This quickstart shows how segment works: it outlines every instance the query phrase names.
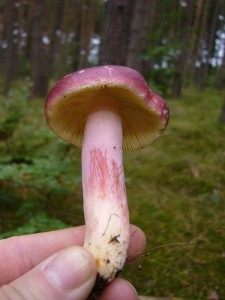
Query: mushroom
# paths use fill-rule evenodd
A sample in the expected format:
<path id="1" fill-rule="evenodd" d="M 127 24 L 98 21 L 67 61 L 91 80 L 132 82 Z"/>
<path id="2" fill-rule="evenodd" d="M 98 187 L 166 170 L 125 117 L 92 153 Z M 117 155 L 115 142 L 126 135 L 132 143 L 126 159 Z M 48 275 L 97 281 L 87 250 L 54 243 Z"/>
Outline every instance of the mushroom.
<path id="1" fill-rule="evenodd" d="M 168 124 L 169 112 L 165 101 L 158 95 L 152 92 L 148 87 L 143 77 L 136 71 L 128 67 L 108 65 L 84 69 L 68 75 L 59 80 L 49 93 L 47 98 L 45 112 L 48 125 L 55 133 L 65 141 L 82 148 L 82 179 L 84 215 L 86 224 L 84 247 L 90 251 L 95 259 L 98 272 L 94 289 L 89 299 L 95 299 L 102 289 L 120 273 L 126 260 L 130 234 L 129 227 L 129 214 L 126 194 L 122 155 L 122 150 L 126 151 L 141 148 L 152 143 L 162 134 Z"/>

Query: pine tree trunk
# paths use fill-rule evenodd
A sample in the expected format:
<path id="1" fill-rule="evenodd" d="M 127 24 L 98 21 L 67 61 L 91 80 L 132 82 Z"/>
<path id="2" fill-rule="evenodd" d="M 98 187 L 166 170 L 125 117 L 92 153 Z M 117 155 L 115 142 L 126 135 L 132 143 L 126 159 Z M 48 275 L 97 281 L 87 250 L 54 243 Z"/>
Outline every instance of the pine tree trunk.
<path id="1" fill-rule="evenodd" d="M 151 28 L 152 23 L 150 18 L 152 9 L 152 0 L 138 0 L 135 5 L 132 23 L 127 59 L 127 66 L 131 67 L 137 70 L 142 73 L 144 69 L 144 55 L 146 51 L 149 46 L 149 36 Z"/>
<path id="2" fill-rule="evenodd" d="M 3 93 L 6 97 L 7 96 L 9 91 L 10 85 L 10 84 L 14 78 L 15 79 L 17 75 L 18 59 L 18 8 L 15 4 L 15 0 L 7 0 L 5 6 L 5 21 L 4 25 L 5 31 L 5 36 L 6 50 L 4 70 L 4 74 Z M 17 35 L 15 35 L 15 32 L 17 32 Z"/>
<path id="3" fill-rule="evenodd" d="M 78 2 L 80 3 L 73 4 L 72 8 L 73 14 L 71 20 L 72 25 L 72 29 L 75 34 L 73 43 L 73 47 L 72 66 L 73 70 L 75 70 L 79 69 L 80 51 L 80 39 L 79 30 L 81 22 L 81 12 L 80 14 L 81 8 L 81 1 Z"/>
<path id="4" fill-rule="evenodd" d="M 105 18 L 104 22 L 100 48 L 100 64 L 105 64 L 126 65 L 130 30 L 130 22 L 132 15 L 132 10 L 133 2 L 130 0 L 108 0 L 105 5 Z"/>
<path id="5" fill-rule="evenodd" d="M 56 0 L 55 3 L 55 8 L 54 19 L 50 37 L 50 45 L 48 53 L 48 78 L 51 78 L 53 73 L 55 56 L 56 54 L 58 40 L 58 36 L 57 33 L 60 32 L 64 11 L 65 2 L 61 0 Z"/>
<path id="6" fill-rule="evenodd" d="M 219 120 L 220 123 L 225 124 L 225 100 L 224 103 L 222 107 L 220 115 Z"/>
<path id="7" fill-rule="evenodd" d="M 193 69 L 194 73 L 192 73 L 193 75 L 194 82 L 196 82 L 200 85 L 199 86 L 201 85 L 202 68 L 202 61 L 201 59 L 202 53 L 201 53 L 203 48 L 204 42 L 207 26 L 208 17 L 209 13 L 209 8 L 210 0 L 205 0 L 203 5 L 202 18 L 200 29 L 200 33 L 198 39 L 199 41 L 197 50 L 196 55 L 196 60 L 200 62 L 200 68 L 197 68 Z"/>
<path id="8" fill-rule="evenodd" d="M 169 29 L 168 36 L 169 40 L 173 40 L 174 38 L 177 34 L 179 26 L 179 18 L 176 17 L 177 12 L 179 11 L 180 1 L 181 0 L 173 0 L 172 3 L 172 7 L 171 14 L 173 17 L 169 25 Z"/>
<path id="9" fill-rule="evenodd" d="M 88 57 L 90 53 L 91 38 L 92 38 L 93 33 L 94 29 L 95 13 L 96 0 L 89 0 L 87 3 L 83 2 L 82 9 L 81 27 L 80 42 L 80 50 L 79 65 L 79 69 L 86 67 L 88 63 Z"/>
<path id="10" fill-rule="evenodd" d="M 216 82 L 215 86 L 217 89 L 221 89 L 224 88 L 225 84 L 225 54 L 224 52 L 222 61 L 221 65 L 218 70 L 216 77 Z M 223 47 L 225 50 L 225 38 L 224 41 Z"/>
<path id="11" fill-rule="evenodd" d="M 197 3 L 196 11 L 195 16 L 192 32 L 190 39 L 191 43 L 188 53 L 188 57 L 187 59 L 189 64 L 188 67 L 188 73 L 193 75 L 190 76 L 192 79 L 194 72 L 197 54 L 198 50 L 200 46 L 200 39 L 198 38 L 198 34 L 200 26 L 201 19 L 203 7 L 203 0 L 198 0 Z"/>
<path id="12" fill-rule="evenodd" d="M 219 57 L 219 53 L 217 50 L 217 55 L 216 59 L 218 63 L 219 60 L 221 64 L 220 66 L 217 66 L 217 70 L 215 78 L 215 88 L 221 90 L 219 89 L 223 89 L 225 85 L 225 51 L 223 54 L 222 60 L 221 62 L 221 57 Z M 221 36 L 224 35 L 225 35 L 225 19 L 222 20 L 224 21 L 222 21 L 219 29 L 220 29 L 222 33 Z M 221 7 L 220 14 L 223 16 L 225 16 L 225 6 L 222 0 L 219 2 L 221 3 Z M 221 49 L 225 49 L 225 39 L 223 36 L 222 46 L 221 44 Z"/>
<path id="13" fill-rule="evenodd" d="M 0 18 L 0 45 L 2 45 L 0 48 L 0 74 L 4 73 L 3 72 L 3 61 L 4 63 L 3 54 L 4 51 L 3 50 L 3 18 Z"/>
<path id="14" fill-rule="evenodd" d="M 47 58 L 47 51 L 46 47 L 43 42 L 44 30 L 44 22 L 45 4 L 45 0 L 33 0 L 32 11 L 31 34 L 31 74 L 33 86 L 31 92 L 31 99 L 34 99 L 36 97 L 41 97 L 46 96 L 47 92 L 48 84 Z"/>
<path id="15" fill-rule="evenodd" d="M 207 48 L 206 61 L 202 69 L 202 74 L 200 80 L 200 88 L 203 89 L 205 88 L 209 74 L 210 62 L 210 60 L 213 56 L 213 51 L 215 43 L 216 32 L 218 20 L 219 10 L 220 6 L 220 2 L 219 0 L 212 4 L 213 14 L 209 33 L 209 37 L 207 39 Z"/>
<path id="16" fill-rule="evenodd" d="M 189 40 L 191 29 L 192 14 L 193 8 L 193 0 L 189 0 L 187 5 L 183 27 L 183 29 L 181 32 L 181 45 L 180 54 L 178 58 L 176 63 L 172 89 L 172 97 L 177 98 L 180 96 L 182 87 L 183 81 L 184 72 L 187 61 L 188 55 L 188 48 L 187 41 Z"/>

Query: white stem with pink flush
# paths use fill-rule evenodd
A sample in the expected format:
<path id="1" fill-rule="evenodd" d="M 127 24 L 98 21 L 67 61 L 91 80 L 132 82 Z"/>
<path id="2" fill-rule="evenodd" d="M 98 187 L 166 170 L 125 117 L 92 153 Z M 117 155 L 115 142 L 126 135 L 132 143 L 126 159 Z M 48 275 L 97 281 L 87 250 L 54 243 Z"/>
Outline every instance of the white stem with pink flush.
<path id="1" fill-rule="evenodd" d="M 84 207 L 84 212 L 86 228 L 84 247 L 88 249 L 92 253 L 95 258 L 98 272 L 108 282 L 112 280 L 122 269 L 127 256 L 127 250 L 129 243 L 129 213 L 128 209 L 124 176 L 122 156 L 122 122 L 118 110 L 118 103 L 113 99 L 105 96 L 103 100 L 100 96 L 97 100 L 93 99 L 93 105 L 86 123 L 82 149 L 82 174 Z"/>

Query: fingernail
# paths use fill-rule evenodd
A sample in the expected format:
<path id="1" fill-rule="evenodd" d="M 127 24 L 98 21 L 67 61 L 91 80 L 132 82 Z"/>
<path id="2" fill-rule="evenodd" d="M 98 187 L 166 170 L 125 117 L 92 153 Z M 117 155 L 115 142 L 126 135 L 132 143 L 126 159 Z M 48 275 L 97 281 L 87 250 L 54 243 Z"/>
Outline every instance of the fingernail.
<path id="1" fill-rule="evenodd" d="M 75 247 L 68 249 L 59 254 L 55 257 L 44 267 L 44 271 L 45 275 L 50 283 L 55 287 L 59 289 L 66 290 L 72 290 L 76 289 L 80 287 L 87 282 L 92 278 L 94 279 L 95 275 L 94 271 L 93 262 L 90 255 L 81 247 Z"/>

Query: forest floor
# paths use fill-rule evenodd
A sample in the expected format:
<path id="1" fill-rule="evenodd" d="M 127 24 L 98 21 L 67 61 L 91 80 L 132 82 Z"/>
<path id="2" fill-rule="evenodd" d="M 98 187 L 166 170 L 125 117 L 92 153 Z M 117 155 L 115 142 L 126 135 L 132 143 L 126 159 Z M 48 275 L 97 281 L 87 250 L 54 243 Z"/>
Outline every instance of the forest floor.
<path id="1" fill-rule="evenodd" d="M 213 294 L 218 299 L 224 299 L 225 291 L 225 209 L 225 127 L 217 122 L 224 97 L 223 94 L 210 89 L 206 90 L 202 93 L 194 89 L 185 90 L 180 100 L 169 99 L 170 121 L 168 128 L 161 138 L 151 146 L 141 150 L 124 154 L 124 164 L 131 222 L 144 230 L 148 241 L 146 250 L 136 262 L 128 263 L 121 275 L 132 282 L 140 295 L 173 299 L 198 300 L 212 299 Z M 17 234 L 30 233 L 83 224 L 80 158 L 80 150 L 66 144 L 53 134 L 47 126 L 44 117 L 44 100 L 40 99 L 32 102 L 26 101 L 27 91 L 19 87 L 10 94 L 9 100 L 0 99 L 2 109 L 0 116 L 0 239 Z"/>

